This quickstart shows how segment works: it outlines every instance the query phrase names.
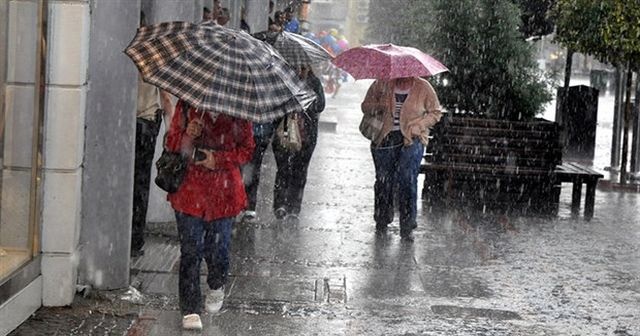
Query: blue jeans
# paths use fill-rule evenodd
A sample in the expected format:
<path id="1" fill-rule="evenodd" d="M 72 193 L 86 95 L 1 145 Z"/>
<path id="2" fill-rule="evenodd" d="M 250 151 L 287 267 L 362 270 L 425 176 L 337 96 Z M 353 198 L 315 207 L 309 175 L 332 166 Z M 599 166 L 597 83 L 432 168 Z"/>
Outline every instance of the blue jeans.
<path id="1" fill-rule="evenodd" d="M 179 281 L 179 298 L 180 308 L 183 315 L 201 313 L 203 304 L 202 294 L 200 288 L 200 267 L 203 257 L 207 264 L 207 282 L 210 289 L 218 289 L 226 283 L 229 269 L 229 250 L 233 218 L 225 218 L 208 222 L 199 217 L 195 217 L 176 211 L 176 217 L 179 235 L 181 256 L 180 260 Z"/>
<path id="2" fill-rule="evenodd" d="M 385 227 L 394 220 L 394 195 L 397 187 L 397 199 L 400 216 L 400 225 L 401 233 L 410 233 L 417 225 L 416 221 L 417 211 L 417 178 L 424 151 L 424 147 L 419 140 L 414 140 L 412 144 L 408 146 L 402 145 L 402 136 L 397 130 L 388 135 L 379 146 L 372 145 L 371 149 L 376 173 L 376 179 L 374 187 L 375 201 L 374 219 L 378 227 Z"/>

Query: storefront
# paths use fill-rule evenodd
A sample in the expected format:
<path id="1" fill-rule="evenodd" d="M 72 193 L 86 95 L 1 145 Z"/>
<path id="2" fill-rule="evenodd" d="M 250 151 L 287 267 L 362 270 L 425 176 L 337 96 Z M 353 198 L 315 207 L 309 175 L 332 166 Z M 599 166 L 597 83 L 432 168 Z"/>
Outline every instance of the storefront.
<path id="1" fill-rule="evenodd" d="M 0 2 L 0 78 L 0 105 L 2 109 L 0 115 L 0 161 L 2 169 L 0 179 L 0 308 L 0 335 L 11 330 L 5 330 L 20 322 L 30 313 L 40 307 L 42 291 L 40 245 L 40 216 L 42 212 L 43 134 L 44 106 L 44 90 L 39 89 L 44 87 L 46 56 L 46 26 L 47 0 L 41 1 L 4 1 Z"/>
<path id="2" fill-rule="evenodd" d="M 0 336 L 7 335 L 41 306 L 64 306 L 72 303 L 78 285 L 105 290 L 123 288 L 129 285 L 129 250 L 131 225 L 137 69 L 122 51 L 132 39 L 139 24 L 139 13 L 144 10 L 152 22 L 179 21 L 200 22 L 203 6 L 212 5 L 213 0 L 130 0 L 122 1 L 100 0 L 0 0 L 0 184 Z M 234 12 L 231 27 L 238 27 L 241 8 L 245 8 L 249 24 L 258 29 L 266 29 L 268 0 L 224 0 L 220 3 Z"/>

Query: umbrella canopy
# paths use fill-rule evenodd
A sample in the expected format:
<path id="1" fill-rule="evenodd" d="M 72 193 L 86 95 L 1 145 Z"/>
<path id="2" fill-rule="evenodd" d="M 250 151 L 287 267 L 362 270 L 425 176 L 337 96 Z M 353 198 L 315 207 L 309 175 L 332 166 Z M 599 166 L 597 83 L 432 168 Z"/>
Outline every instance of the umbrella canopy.
<path id="1" fill-rule="evenodd" d="M 333 56 L 329 53 L 321 46 L 312 40 L 301 35 L 286 32 L 282 32 L 278 36 L 273 46 L 283 57 L 287 62 L 293 66 L 308 65 L 320 63 L 333 59 Z"/>
<path id="2" fill-rule="evenodd" d="M 389 79 L 407 77 L 416 77 L 431 76 L 448 70 L 444 65 L 432 57 L 415 48 L 409 47 L 398 46 L 391 44 L 382 44 L 380 45 L 368 45 L 349 49 L 338 56 L 332 61 L 335 65 L 350 73 L 356 79 Z"/>
<path id="3" fill-rule="evenodd" d="M 296 73 L 272 47 L 242 31 L 222 27 L 209 22 L 198 24 L 183 22 L 169 22 L 140 28 L 125 52 L 135 63 L 145 81 L 161 88 L 199 109 L 221 113 L 260 123 L 274 120 L 288 113 L 304 111 L 316 97 L 312 90 L 298 77 Z"/>
<path id="4" fill-rule="evenodd" d="M 324 62 L 333 59 L 333 56 L 322 47 L 314 41 L 301 35 L 288 32 L 282 32 L 278 33 L 272 32 L 262 32 L 252 35 L 271 44 L 291 66 L 295 66 L 310 65 Z"/>

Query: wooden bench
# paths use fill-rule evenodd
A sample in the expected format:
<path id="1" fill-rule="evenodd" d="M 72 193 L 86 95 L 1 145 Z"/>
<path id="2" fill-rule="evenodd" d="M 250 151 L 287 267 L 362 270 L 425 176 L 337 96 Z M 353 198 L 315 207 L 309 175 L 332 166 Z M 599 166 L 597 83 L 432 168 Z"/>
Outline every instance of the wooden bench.
<path id="1" fill-rule="evenodd" d="M 593 214 L 593 201 L 595 197 L 595 185 L 602 176 L 583 167 L 579 169 L 577 165 L 562 164 L 562 147 L 560 139 L 560 127 L 555 123 L 541 119 L 537 119 L 529 122 L 516 122 L 488 119 L 451 116 L 447 115 L 433 128 L 431 140 L 426 150 L 425 163 L 421 167 L 421 173 L 426 174 L 422 195 L 428 205 L 447 208 L 453 205 L 471 207 L 483 211 L 499 210 L 510 213 L 529 214 L 557 214 L 562 181 L 574 183 L 574 194 L 578 192 L 577 205 L 572 203 L 572 208 L 579 208 L 581 183 L 587 183 L 588 202 L 585 206 L 585 217 L 590 218 Z"/>
<path id="2" fill-rule="evenodd" d="M 587 186 L 585 198 L 584 217 L 588 220 L 592 218 L 594 214 L 595 198 L 596 187 L 599 179 L 604 177 L 603 175 L 594 170 L 576 163 L 572 163 L 564 163 L 556 168 L 554 171 L 554 180 L 557 185 L 564 183 L 572 183 L 573 185 L 571 209 L 572 214 L 576 216 L 579 214 L 581 198 L 582 186 L 583 182 Z"/>

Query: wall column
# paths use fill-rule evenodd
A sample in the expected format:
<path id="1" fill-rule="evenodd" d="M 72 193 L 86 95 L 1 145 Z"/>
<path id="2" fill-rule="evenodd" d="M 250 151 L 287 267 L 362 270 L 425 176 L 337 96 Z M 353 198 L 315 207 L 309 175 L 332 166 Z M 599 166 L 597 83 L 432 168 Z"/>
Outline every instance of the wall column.
<path id="1" fill-rule="evenodd" d="M 211 9 L 213 0 L 142 0 L 141 6 L 147 17 L 149 24 L 152 24 L 169 21 L 185 21 L 197 23 L 202 20 L 202 12 L 204 5 Z M 154 165 L 152 168 L 147 221 L 150 223 L 165 223 L 175 221 L 175 216 L 173 211 L 166 199 L 166 193 L 156 186 L 153 182 L 156 175 L 156 170 Z M 163 122 L 157 141 L 153 162 L 156 162 L 162 152 L 162 135 L 165 131 Z"/>
<path id="2" fill-rule="evenodd" d="M 129 255 L 131 228 L 135 134 L 135 115 L 137 91 L 137 69 L 123 51 L 134 36 L 139 25 L 140 1 L 92 0 L 88 67 L 89 89 L 86 96 L 84 156 L 84 169 L 82 173 L 82 225 L 80 234 L 81 254 L 79 269 L 79 282 L 100 289 L 122 288 L 129 285 Z"/>
<path id="3" fill-rule="evenodd" d="M 48 55 L 44 129 L 44 153 L 42 227 L 41 231 L 42 249 L 43 306 L 59 306 L 71 304 L 74 299 L 77 276 L 79 235 L 81 228 L 81 193 L 82 189 L 85 109 L 88 85 L 87 86 L 90 18 L 88 2 L 83 0 L 57 1 L 49 0 L 49 10 Z"/>
<path id="4" fill-rule="evenodd" d="M 251 33 L 261 32 L 267 30 L 268 26 L 268 8 L 269 0 L 246 0 L 246 20 L 249 25 L 251 29 Z"/>

